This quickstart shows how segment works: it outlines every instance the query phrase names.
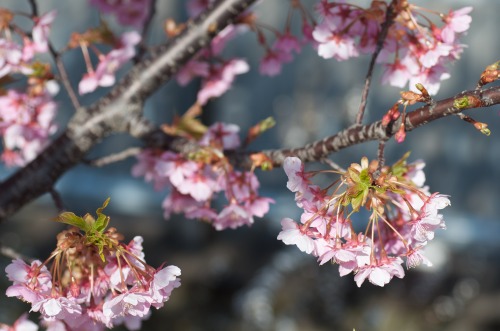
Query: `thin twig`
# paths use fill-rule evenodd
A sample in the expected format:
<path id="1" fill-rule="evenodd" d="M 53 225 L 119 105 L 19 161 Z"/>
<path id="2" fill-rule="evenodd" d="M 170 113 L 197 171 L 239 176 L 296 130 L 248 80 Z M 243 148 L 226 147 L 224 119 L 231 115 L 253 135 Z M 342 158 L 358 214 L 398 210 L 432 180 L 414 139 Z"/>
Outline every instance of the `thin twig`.
<path id="1" fill-rule="evenodd" d="M 136 147 L 132 147 L 118 153 L 113 154 L 97 159 L 89 161 L 88 163 L 93 166 L 100 167 L 117 162 L 121 161 L 129 157 L 138 155 L 142 150 L 142 148 Z"/>
<path id="2" fill-rule="evenodd" d="M 80 106 L 78 99 L 71 85 L 66 71 L 60 55 L 49 41 L 49 50 L 55 62 L 57 67 L 63 84 L 68 94 L 75 109 L 78 109 Z M 31 7 L 32 15 L 36 17 L 38 16 L 38 6 L 35 0 L 28 0 Z"/>
<path id="3" fill-rule="evenodd" d="M 22 259 L 23 261 L 30 262 L 34 260 L 34 258 L 31 258 L 24 255 L 18 252 L 12 248 L 6 246 L 0 242 L 0 255 L 2 255 L 6 257 L 14 260 L 17 259 Z"/>
<path id="4" fill-rule="evenodd" d="M 55 188 L 52 188 L 49 192 L 51 196 L 58 211 L 58 212 L 62 212 L 64 209 L 62 198 Z"/>
<path id="5" fill-rule="evenodd" d="M 376 177 L 377 175 L 377 178 L 380 173 L 385 164 L 385 156 L 384 154 L 386 141 L 384 140 L 380 140 L 379 143 L 378 148 L 378 152 L 377 156 L 378 162 L 377 172 Z"/>
<path id="6" fill-rule="evenodd" d="M 330 159 L 326 158 L 324 158 L 320 161 L 326 164 L 335 170 L 341 172 L 346 172 L 346 170 Z"/>
<path id="7" fill-rule="evenodd" d="M 385 21 L 382 25 L 381 30 L 378 36 L 375 52 L 373 54 L 370 62 L 368 71 L 365 79 L 365 83 L 363 91 L 360 105 L 356 119 L 356 124 L 361 125 L 365 111 L 372 78 L 372 76 L 375 65 L 376 60 L 383 47 L 386 38 L 390 27 L 393 23 L 396 15 L 394 8 L 396 4 L 396 0 L 393 0 L 387 9 Z"/>
<path id="8" fill-rule="evenodd" d="M 60 77 L 63 84 L 66 90 L 75 109 L 77 109 L 81 107 L 80 103 L 76 94 L 71 84 L 66 70 L 62 61 L 61 54 L 57 52 L 51 43 L 49 43 L 49 48 L 50 52 L 53 57 L 59 72 Z"/>
<path id="9" fill-rule="evenodd" d="M 146 41 L 145 40 L 149 31 L 151 24 L 156 13 L 157 0 L 151 0 L 148 16 L 147 16 L 142 28 L 141 35 L 141 41 L 139 45 L 137 53 L 134 58 L 133 61 L 135 65 L 137 63 L 141 60 L 145 53 L 147 49 Z"/>
<path id="10" fill-rule="evenodd" d="M 28 0 L 29 3 L 31 7 L 31 11 L 33 16 L 37 17 L 38 15 L 38 6 L 36 2 L 36 0 Z"/>

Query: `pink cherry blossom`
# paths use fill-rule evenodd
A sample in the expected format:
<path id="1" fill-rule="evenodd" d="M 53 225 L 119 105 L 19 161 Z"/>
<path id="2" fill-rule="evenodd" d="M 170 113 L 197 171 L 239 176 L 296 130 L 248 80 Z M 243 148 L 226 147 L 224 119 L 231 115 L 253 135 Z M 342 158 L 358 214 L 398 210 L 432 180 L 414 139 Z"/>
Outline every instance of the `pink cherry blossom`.
<path id="1" fill-rule="evenodd" d="M 197 16 L 206 9 L 210 4 L 214 2 L 214 0 L 188 0 L 186 3 L 187 8 L 189 16 L 191 17 L 195 17 Z"/>
<path id="2" fill-rule="evenodd" d="M 304 171 L 304 166 L 302 162 L 299 158 L 295 157 L 286 157 L 283 166 L 285 172 L 288 177 L 287 187 L 290 191 L 295 192 L 303 192 L 307 190 L 310 184 L 309 180 L 308 180 Z"/>
<path id="3" fill-rule="evenodd" d="M 292 57 L 289 53 L 279 50 L 269 50 L 266 54 L 262 59 L 259 68 L 259 72 L 263 75 L 274 76 L 280 73 L 283 64 L 291 61 Z"/>
<path id="4" fill-rule="evenodd" d="M 301 51 L 301 47 L 300 43 L 295 36 L 294 36 L 289 32 L 291 31 L 288 31 L 283 34 L 279 35 L 278 39 L 274 42 L 273 49 L 274 49 L 280 52 L 287 53 L 291 53 L 294 51 L 298 53 Z"/>
<path id="5" fill-rule="evenodd" d="M 235 203 L 231 203 L 223 208 L 214 221 L 213 224 L 216 230 L 220 231 L 229 228 L 234 229 L 241 226 L 246 225 L 251 225 L 254 221 L 252 215 L 249 214 L 246 209 L 239 205 Z"/>
<path id="6" fill-rule="evenodd" d="M 16 320 L 12 326 L 10 326 L 0 323 L 0 331 L 38 331 L 38 326 L 34 323 L 28 319 L 28 314 L 24 313 Z"/>
<path id="7" fill-rule="evenodd" d="M 241 59 L 233 59 L 222 64 L 213 65 L 208 77 L 203 81 L 201 90 L 198 93 L 197 100 L 202 105 L 206 104 L 210 98 L 218 97 L 225 93 L 231 86 L 236 75 L 242 74 L 248 72 L 249 68 L 247 62 Z"/>
<path id="8" fill-rule="evenodd" d="M 230 150 L 238 148 L 241 144 L 239 136 L 239 129 L 238 125 L 219 122 L 210 126 L 206 133 L 204 135 L 199 141 L 199 144 L 203 146 L 214 146 L 220 148 L 224 150 Z"/>
<path id="9" fill-rule="evenodd" d="M 23 57 L 21 47 L 17 44 L 9 40 L 0 37 L 0 77 L 5 76 L 14 72 L 20 64 Z"/>
<path id="10" fill-rule="evenodd" d="M 207 77 L 209 74 L 209 63 L 201 61 L 195 60 L 191 60 L 179 70 L 176 76 L 177 83 L 182 86 L 186 86 L 193 78 L 198 77 Z"/>
<path id="11" fill-rule="evenodd" d="M 152 300 L 151 296 L 147 293 L 139 292 L 126 292 L 116 296 L 112 299 L 105 302 L 103 306 L 103 312 L 104 316 L 112 320 L 113 319 L 120 316 L 127 315 L 142 317 L 146 316 L 149 311 L 151 304 Z"/>
<path id="12" fill-rule="evenodd" d="M 137 32 L 133 31 L 122 34 L 120 47 L 115 49 L 114 49 L 106 55 L 101 57 L 96 70 L 85 74 L 79 84 L 79 93 L 84 94 L 92 92 L 99 86 L 104 87 L 112 86 L 115 82 L 115 72 L 136 54 L 134 47 L 141 39 L 140 35 Z"/>
<path id="13" fill-rule="evenodd" d="M 178 278 L 181 274 L 181 270 L 175 266 L 169 266 L 162 269 L 155 273 L 153 280 L 150 287 L 150 292 L 152 300 L 152 305 L 156 308 L 162 307 L 164 303 L 169 299 L 172 290 L 180 286 L 180 281 Z"/>
<path id="14" fill-rule="evenodd" d="M 110 13 L 115 15 L 119 23 L 123 25 L 139 27 L 143 25 L 146 18 L 147 18 L 150 8 L 151 0 L 122 0 L 118 1 L 114 0 L 90 0 L 91 4 L 95 5 L 100 10 L 105 13 Z"/>
<path id="15" fill-rule="evenodd" d="M 57 319 L 61 320 L 70 319 L 74 318 L 74 315 L 80 315 L 82 312 L 81 306 L 74 301 L 65 297 L 50 297 L 33 303 L 31 311 L 39 312 L 45 317 L 49 319 Z"/>
<path id="16" fill-rule="evenodd" d="M 350 35 L 337 33 L 338 26 L 330 20 L 325 20 L 314 29 L 313 34 L 314 39 L 319 43 L 318 48 L 318 55 L 327 59 L 332 57 L 340 61 L 348 59 L 352 57 L 357 57 L 359 54 L 355 44 L 355 40 Z"/>
<path id="17" fill-rule="evenodd" d="M 408 269 L 416 267 L 423 263 L 424 264 L 430 267 L 432 264 L 428 258 L 423 255 L 420 249 L 415 249 L 410 251 L 407 255 L 407 260 L 406 264 Z"/>
<path id="18" fill-rule="evenodd" d="M 372 284 L 383 287 L 386 284 L 395 276 L 399 278 L 404 278 L 404 271 L 401 265 L 403 262 L 402 258 L 397 257 L 395 258 L 387 258 L 380 262 L 375 264 L 372 264 L 361 267 L 354 278 L 358 287 L 360 287 L 367 278 Z"/>
<path id="19" fill-rule="evenodd" d="M 43 15 L 34 21 L 36 22 L 32 32 L 33 41 L 35 50 L 40 53 L 44 53 L 48 51 L 48 39 L 52 23 L 54 21 L 58 11 L 53 10 Z"/>
<path id="20" fill-rule="evenodd" d="M 464 7 L 455 11 L 450 11 L 450 13 L 442 19 L 445 21 L 445 25 L 441 31 L 441 36 L 446 43 L 453 43 L 455 40 L 455 35 L 459 33 L 463 33 L 469 29 L 472 18 L 468 14 L 474 9 L 471 7 Z"/>
<path id="21" fill-rule="evenodd" d="M 382 78 L 382 83 L 385 84 L 389 83 L 389 85 L 402 88 L 407 85 L 408 81 L 419 71 L 418 64 L 410 57 L 405 57 L 403 60 L 395 59 L 393 63 L 388 63 L 384 65 L 385 69 Z"/>
<path id="22" fill-rule="evenodd" d="M 302 251 L 308 254 L 310 254 L 314 251 L 315 247 L 314 240 L 305 233 L 301 231 L 298 224 L 289 218 L 285 218 L 281 220 L 282 230 L 276 239 L 281 240 L 287 245 L 295 245 Z"/>

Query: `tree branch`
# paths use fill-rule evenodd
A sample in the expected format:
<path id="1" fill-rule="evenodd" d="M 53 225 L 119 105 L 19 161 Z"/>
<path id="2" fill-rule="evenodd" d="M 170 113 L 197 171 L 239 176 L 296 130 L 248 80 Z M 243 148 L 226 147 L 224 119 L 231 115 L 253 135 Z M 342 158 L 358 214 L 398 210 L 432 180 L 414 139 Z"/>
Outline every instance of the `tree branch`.
<path id="1" fill-rule="evenodd" d="M 362 121 L 365 111 L 372 78 L 372 76 L 376 60 L 382 49 L 390 27 L 393 23 L 397 13 L 395 8 L 398 2 L 394 0 L 387 7 L 385 20 L 381 27 L 381 30 L 377 39 L 376 48 L 371 58 L 368 71 L 365 80 L 365 84 L 363 89 L 361 101 L 360 105 L 356 119 L 356 124 L 360 125 Z"/>

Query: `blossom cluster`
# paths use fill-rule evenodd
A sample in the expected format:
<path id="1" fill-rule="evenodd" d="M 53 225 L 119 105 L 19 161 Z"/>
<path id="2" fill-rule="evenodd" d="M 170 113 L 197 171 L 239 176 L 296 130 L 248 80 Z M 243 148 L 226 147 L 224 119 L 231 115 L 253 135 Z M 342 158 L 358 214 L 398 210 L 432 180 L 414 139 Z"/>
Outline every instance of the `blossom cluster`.
<path id="1" fill-rule="evenodd" d="M 219 97 L 230 89 L 236 76 L 245 73 L 249 71 L 249 66 L 246 60 L 237 57 L 227 58 L 222 57 L 222 53 L 228 41 L 229 41 L 245 30 L 244 18 L 241 18 L 242 23 L 231 24 L 218 33 L 218 35 L 210 42 L 209 46 L 200 51 L 195 57 L 180 69 L 176 76 L 176 79 L 180 86 L 185 86 L 195 78 L 199 76 L 202 80 L 201 87 L 197 95 L 197 102 L 201 105 L 206 104 L 209 99 Z M 204 0 L 191 0 L 186 3 L 189 15 L 195 17 L 207 8 L 214 1 Z"/>
<path id="2" fill-rule="evenodd" d="M 103 206 L 97 210 L 97 220 L 88 214 L 81 218 L 70 212 L 61 213 L 57 221 L 74 226 L 58 235 L 57 247 L 45 262 L 36 260 L 28 264 L 20 259 L 16 259 L 6 267 L 7 278 L 14 283 L 7 289 L 6 296 L 15 297 L 31 304 L 31 311 L 39 312 L 48 331 L 102 330 L 123 324 L 130 330 L 139 330 L 142 320 L 149 317 L 151 307 L 161 308 L 168 299 L 173 289 L 180 286 L 180 269 L 174 265 L 156 269 L 145 263 L 142 248 L 143 240 L 139 235 L 127 244 L 120 242 L 122 236 L 113 228 L 106 229 L 110 218 L 102 213 L 103 208 L 107 205 L 108 199 Z"/>
<path id="3" fill-rule="evenodd" d="M 395 14 L 394 23 L 390 26 L 382 51 L 377 61 L 384 66 L 382 82 L 399 87 L 404 87 L 408 82 L 411 88 L 417 83 L 424 84 L 431 95 L 437 93 L 441 81 L 450 77 L 444 65 L 458 59 L 464 48 L 459 42 L 459 37 L 469 29 L 471 18 L 468 14 L 472 11 L 472 7 L 467 7 L 452 11 L 447 14 L 433 12 L 404 1 L 397 1 L 394 8 Z M 372 54 L 376 47 L 379 34 L 386 15 L 388 4 L 381 1 L 372 1 L 370 8 L 361 8 L 355 5 L 342 2 L 331 2 L 327 0 L 321 0 L 317 7 L 321 20 L 312 33 L 313 38 L 318 42 L 318 54 L 324 58 L 334 58 L 340 61 L 359 56 L 359 54 Z M 428 17 L 429 12 L 434 13 L 441 24 L 434 23 L 432 17 Z"/>
<path id="4" fill-rule="evenodd" d="M 52 24 L 56 16 L 56 11 L 51 11 L 33 19 L 33 25 L 31 33 L 24 32 L 16 23 L 14 13 L 4 8 L 0 8 L 0 32 L 3 37 L 0 38 L 0 135 L 3 139 L 3 151 L 0 158 L 9 166 L 21 166 L 32 160 L 47 144 L 50 136 L 57 130 L 53 121 L 57 110 L 57 106 L 53 99 L 59 88 L 50 71 L 50 65 L 36 61 L 35 54 L 48 52 L 48 38 Z M 2 84 L 18 80 L 18 76 L 26 78 L 27 84 L 24 90 L 16 89 L 4 90 Z"/>
<path id="5" fill-rule="evenodd" d="M 259 72 L 264 75 L 274 76 L 280 73 L 283 65 L 292 61 L 294 55 L 299 53 L 304 46 L 311 45 L 315 48 L 320 56 L 327 59 L 332 58 L 342 61 L 364 54 L 374 54 L 378 41 L 390 5 L 383 1 L 372 1 L 369 7 L 365 8 L 342 1 L 319 0 L 315 6 L 320 23 L 311 18 L 307 8 L 299 1 L 290 2 L 289 16 L 283 31 L 258 23 L 252 14 L 247 14 L 240 18 L 237 25 L 232 25 L 223 30 L 207 49 L 201 52 L 197 58 L 190 62 L 178 73 L 177 80 L 181 85 L 185 85 L 194 77 L 202 77 L 202 87 L 198 94 L 198 103 L 205 104 L 209 98 L 218 97 L 229 89 L 235 76 L 249 71 L 248 65 L 243 59 L 221 60 L 220 55 L 226 41 L 230 39 L 246 26 L 256 33 L 259 45 L 264 48 L 264 55 L 260 63 Z M 471 18 L 469 14 L 473 7 L 465 7 L 445 14 L 431 11 L 404 1 L 395 1 L 392 10 L 394 14 L 393 21 L 389 28 L 377 61 L 383 68 L 382 83 L 402 88 L 408 84 L 412 90 L 416 83 L 423 84 L 431 94 L 437 94 L 441 81 L 450 77 L 445 65 L 458 59 L 465 46 L 459 42 L 459 38 L 469 29 Z M 187 3 L 189 15 L 196 16 L 214 2 L 209 0 L 192 0 Z M 292 34 L 291 12 L 298 12 L 301 19 L 301 37 Z M 273 34 L 275 41 L 271 43 L 264 30 L 268 30 Z"/>
<path id="6" fill-rule="evenodd" d="M 144 176 L 146 181 L 153 182 L 156 189 L 169 188 L 170 192 L 163 202 L 164 214 L 165 218 L 169 218 L 172 213 L 182 213 L 189 219 L 202 219 L 212 224 L 217 230 L 232 229 L 245 225 L 252 225 L 255 217 L 262 217 L 269 211 L 269 205 L 273 200 L 259 195 L 258 190 L 260 185 L 254 171 L 239 171 L 233 168 L 224 155 L 224 151 L 237 149 L 240 145 L 239 127 L 233 124 L 214 123 L 197 142 L 202 148 L 197 154 L 190 157 L 169 151 L 145 150 L 138 158 L 139 162 L 132 170 L 133 176 Z M 218 212 L 214 207 L 214 201 L 222 191 L 227 202 L 225 206 Z"/>
<path id="7" fill-rule="evenodd" d="M 287 187 L 294 193 L 297 205 L 303 210 L 299 223 L 289 218 L 282 219 L 282 230 L 277 238 L 288 245 L 296 245 L 300 250 L 317 258 L 320 265 L 330 261 L 339 265 L 339 272 L 342 277 L 350 273 L 355 274 L 354 279 L 359 287 L 367 279 L 375 285 L 384 286 L 395 276 L 399 278 L 404 277 L 403 258 L 406 258 L 407 269 L 423 264 L 431 265 L 430 261 L 423 255 L 422 250 L 433 237 L 436 230 L 445 228 L 443 217 L 439 211 L 450 204 L 448 197 L 437 193 L 429 193 L 428 188 L 423 186 L 425 179 L 422 162 L 406 164 L 407 155 L 390 167 L 386 166 L 379 169 L 377 161 L 368 162 L 366 158 L 362 159 L 361 164 L 352 164 L 347 171 L 340 173 L 340 180 L 323 188 L 313 184 L 310 179 L 319 172 L 306 172 L 300 159 L 293 157 L 285 158 L 284 169 L 288 177 Z M 365 230 L 361 232 L 356 232 L 357 226 L 353 225 L 354 216 L 363 206 L 371 213 Z"/>

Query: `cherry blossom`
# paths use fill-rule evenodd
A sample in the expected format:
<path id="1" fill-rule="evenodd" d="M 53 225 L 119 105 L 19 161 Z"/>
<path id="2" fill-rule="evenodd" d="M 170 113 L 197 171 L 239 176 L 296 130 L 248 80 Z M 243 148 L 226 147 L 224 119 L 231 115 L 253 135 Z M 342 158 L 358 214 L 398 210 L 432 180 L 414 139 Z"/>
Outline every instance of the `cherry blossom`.
<path id="1" fill-rule="evenodd" d="M 118 1 L 114 0 L 90 0 L 91 4 L 99 8 L 102 12 L 114 14 L 120 24 L 130 26 L 139 27 L 143 25 L 149 13 L 151 0 L 122 0 Z"/>
<path id="2" fill-rule="evenodd" d="M 387 258 L 379 262 L 380 263 L 371 264 L 361 267 L 354 277 L 356 283 L 359 288 L 367 278 L 372 284 L 377 285 L 382 287 L 386 284 L 395 276 L 399 278 L 404 278 L 404 271 L 401 265 L 403 262 L 402 258 L 397 257 L 395 258 Z"/>
<path id="3" fill-rule="evenodd" d="M 16 320 L 12 326 L 0 323 L 0 331 L 38 331 L 38 326 L 34 323 L 32 321 L 28 320 L 28 314 L 26 313 L 24 314 L 23 314 Z"/>
<path id="4" fill-rule="evenodd" d="M 56 112 L 56 103 L 52 101 L 52 97 L 44 90 L 41 95 L 35 95 L 19 92 L 11 89 L 4 95 L 0 96 L 0 118 L 2 118 L 0 125 L 0 134 L 3 138 L 5 147 L 2 158 L 7 165 L 12 166 L 21 166 L 32 160 L 47 145 L 50 135 L 56 132 L 56 126 L 53 122 Z"/>
<path id="5" fill-rule="evenodd" d="M 278 240 L 282 240 L 285 244 L 290 245 L 295 245 L 302 251 L 308 254 L 310 254 L 314 251 L 315 247 L 314 240 L 301 230 L 298 224 L 289 218 L 285 218 L 281 221 L 282 229 L 277 238 Z"/>
<path id="6" fill-rule="evenodd" d="M 79 84 L 79 93 L 84 94 L 92 92 L 98 87 L 108 87 L 114 85 L 115 81 L 115 72 L 136 54 L 134 47 L 141 39 L 140 35 L 136 32 L 128 32 L 123 34 L 120 40 L 121 42 L 119 48 L 114 49 L 104 56 L 102 56 L 96 70 L 86 73 Z"/>
<path id="7" fill-rule="evenodd" d="M 35 50 L 40 53 L 44 53 L 48 51 L 48 39 L 52 23 L 55 19 L 57 12 L 54 10 L 43 15 L 39 18 L 35 20 L 35 25 L 32 32 L 33 41 Z"/>
<path id="8" fill-rule="evenodd" d="M 239 59 L 233 59 L 222 64 L 214 64 L 210 69 L 209 75 L 203 80 L 201 90 L 198 92 L 197 101 L 202 105 L 206 104 L 210 98 L 218 97 L 225 93 L 231 87 L 236 75 L 242 74 L 248 72 L 249 66 L 245 60 Z"/>
<path id="9" fill-rule="evenodd" d="M 436 193 L 430 194 L 424 184 L 423 161 L 407 164 L 408 153 L 392 166 L 383 166 L 377 178 L 373 176 L 378 167 L 376 161 L 369 162 L 364 157 L 359 164 L 353 163 L 347 170 L 340 172 L 340 180 L 335 181 L 324 189 L 312 183 L 313 177 L 322 171 L 306 172 L 301 160 L 295 157 L 287 157 L 284 162 L 284 169 L 288 179 L 287 186 L 295 195 L 297 206 L 302 209 L 300 225 L 289 218 L 283 218 L 281 231 L 277 238 L 288 245 L 295 245 L 302 251 L 317 257 L 318 263 L 322 265 L 329 261 L 338 265 L 341 277 L 354 272 L 356 283 L 360 286 L 367 279 L 375 285 L 384 286 L 395 276 L 401 278 L 405 275 L 401 265 L 405 257 L 408 269 L 423 263 L 429 266 L 433 264 L 424 256 L 423 249 L 428 241 L 433 239 L 435 230 L 445 228 L 443 217 L 439 212 L 450 204 L 448 196 Z M 365 230 L 355 233 L 352 220 L 349 216 L 357 212 L 363 205 L 371 214 Z"/>
<path id="10" fill-rule="evenodd" d="M 169 218 L 172 213 L 182 213 L 189 219 L 202 219 L 212 224 L 217 230 L 232 229 L 245 225 L 250 225 L 254 223 L 254 217 L 263 217 L 269 210 L 269 204 L 275 202 L 271 199 L 258 194 L 259 182 L 253 171 L 239 171 L 229 166 L 224 156 L 224 151 L 237 149 L 242 144 L 238 134 L 240 130 L 237 125 L 219 122 L 208 127 L 202 137 L 197 140 L 198 146 L 209 148 L 202 153 L 208 152 L 215 159 L 200 160 L 188 159 L 184 156 L 170 151 L 163 152 L 147 150 L 138 156 L 139 163 L 134 166 L 132 172 L 134 176 L 144 176 L 146 181 L 153 182 L 156 188 L 169 188 L 170 192 L 162 203 L 165 218 Z M 223 194 L 228 203 L 218 211 L 213 207 L 212 202 Z"/>
<path id="11" fill-rule="evenodd" d="M 458 38 L 468 30 L 471 20 L 470 13 L 473 8 L 467 7 L 451 12 L 446 15 L 440 13 L 440 17 L 444 23 L 443 27 L 427 24 L 433 20 L 426 16 L 430 13 L 419 7 L 409 4 L 400 8 L 394 21 L 390 27 L 381 53 L 376 61 L 385 65 L 382 82 L 393 86 L 402 87 L 409 83 L 411 89 L 417 82 L 423 84 L 431 95 L 437 93 L 441 81 L 450 77 L 445 66 L 452 60 L 458 59 L 464 47 L 458 43 Z M 356 6 L 351 6 L 335 2 L 321 1 L 316 7 L 321 19 L 312 32 L 312 36 L 317 43 L 317 54 L 325 59 L 334 58 L 340 61 L 359 56 L 361 53 L 370 54 L 374 52 L 382 22 L 385 20 L 386 2 L 373 2 L 369 8 L 363 8 Z"/>

